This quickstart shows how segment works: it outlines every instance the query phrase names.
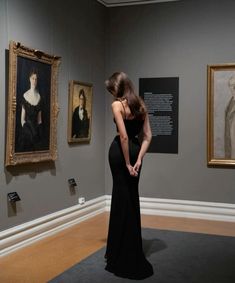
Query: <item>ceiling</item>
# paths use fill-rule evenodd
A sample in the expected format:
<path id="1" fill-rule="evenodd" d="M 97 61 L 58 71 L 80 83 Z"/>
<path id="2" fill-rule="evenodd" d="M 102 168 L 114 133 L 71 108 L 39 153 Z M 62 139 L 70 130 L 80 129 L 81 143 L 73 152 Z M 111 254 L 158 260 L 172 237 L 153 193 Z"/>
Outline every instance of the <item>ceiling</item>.
<path id="1" fill-rule="evenodd" d="M 180 0 L 96 0 L 101 3 L 107 7 L 122 6 L 132 5 L 145 4 L 156 3 L 163 2 L 178 1 Z"/>

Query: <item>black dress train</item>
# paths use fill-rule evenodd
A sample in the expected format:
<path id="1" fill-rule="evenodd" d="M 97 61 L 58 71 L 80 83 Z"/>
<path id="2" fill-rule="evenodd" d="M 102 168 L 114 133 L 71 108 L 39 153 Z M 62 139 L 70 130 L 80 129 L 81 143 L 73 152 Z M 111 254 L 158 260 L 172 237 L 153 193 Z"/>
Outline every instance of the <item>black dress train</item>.
<path id="1" fill-rule="evenodd" d="M 108 236 L 106 254 L 107 261 L 106 270 L 120 277 L 132 279 L 143 279 L 153 275 L 153 270 L 151 265 L 144 256 L 142 245 L 140 211 L 138 187 L 139 177 L 131 177 L 126 166 L 120 142 L 119 136 L 116 136 L 111 145 L 109 151 L 109 162 L 113 179 L 113 186 L 111 206 Z M 124 120 L 124 121 L 129 139 L 129 151 L 131 164 L 134 165 L 137 159 L 140 148 L 140 145 L 137 137 L 143 126 L 143 121 L 134 119 L 135 120 Z"/>

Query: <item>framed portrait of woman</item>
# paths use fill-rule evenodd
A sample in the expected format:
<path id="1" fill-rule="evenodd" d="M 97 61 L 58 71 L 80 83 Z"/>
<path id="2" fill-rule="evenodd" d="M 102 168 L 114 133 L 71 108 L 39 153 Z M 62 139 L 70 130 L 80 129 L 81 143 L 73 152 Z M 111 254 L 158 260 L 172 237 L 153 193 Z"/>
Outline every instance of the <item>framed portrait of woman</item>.
<path id="1" fill-rule="evenodd" d="M 20 43 L 11 41 L 9 49 L 9 80 L 7 108 L 6 145 L 5 166 L 27 163 L 33 163 L 45 161 L 54 161 L 57 157 L 57 144 L 56 140 L 57 132 L 57 117 L 59 109 L 57 99 L 57 81 L 58 69 L 60 62 L 60 57 L 47 54 L 41 51 L 24 46 Z"/>
<path id="2" fill-rule="evenodd" d="M 208 85 L 207 96 L 207 159 L 208 165 L 227 166 L 235 166 L 235 63 L 229 63 L 231 64 L 209 65 L 207 68 Z"/>
<path id="3" fill-rule="evenodd" d="M 72 80 L 69 83 L 69 92 L 68 115 L 68 143 L 73 143 L 90 142 L 91 136 L 92 109 L 92 101 L 93 89 L 92 84 Z"/>

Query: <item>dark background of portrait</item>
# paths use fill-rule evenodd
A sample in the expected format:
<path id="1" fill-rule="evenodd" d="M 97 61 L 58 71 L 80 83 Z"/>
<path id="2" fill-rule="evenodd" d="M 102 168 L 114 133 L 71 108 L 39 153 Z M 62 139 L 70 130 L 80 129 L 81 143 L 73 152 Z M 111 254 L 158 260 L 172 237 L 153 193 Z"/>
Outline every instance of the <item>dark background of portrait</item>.
<path id="1" fill-rule="evenodd" d="M 20 56 L 17 56 L 17 78 L 16 101 L 17 104 L 16 109 L 15 146 L 15 152 L 20 152 L 19 146 L 19 142 L 18 142 L 21 129 L 22 128 L 21 123 L 21 115 L 22 101 L 23 95 L 26 91 L 30 89 L 30 82 L 29 78 L 31 70 L 34 69 L 38 72 L 37 88 L 42 100 L 42 117 L 43 137 L 43 141 L 39 149 L 40 150 L 49 150 L 50 140 L 50 97 L 51 75 L 51 65 Z"/>

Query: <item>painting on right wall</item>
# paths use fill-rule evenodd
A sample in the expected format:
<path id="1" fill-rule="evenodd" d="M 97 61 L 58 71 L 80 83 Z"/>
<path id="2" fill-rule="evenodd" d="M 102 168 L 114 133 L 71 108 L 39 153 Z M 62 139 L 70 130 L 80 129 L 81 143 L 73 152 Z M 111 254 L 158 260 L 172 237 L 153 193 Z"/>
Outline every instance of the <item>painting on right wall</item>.
<path id="1" fill-rule="evenodd" d="M 207 83 L 208 87 L 207 92 L 207 159 L 208 165 L 235 166 L 235 63 L 231 64 L 208 65 L 207 70 Z"/>

